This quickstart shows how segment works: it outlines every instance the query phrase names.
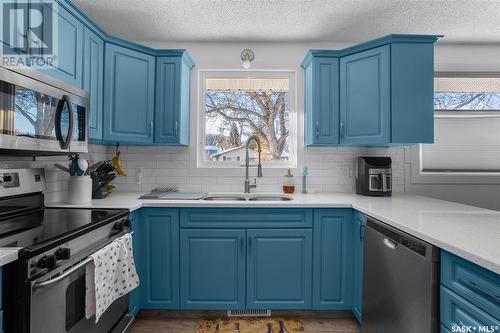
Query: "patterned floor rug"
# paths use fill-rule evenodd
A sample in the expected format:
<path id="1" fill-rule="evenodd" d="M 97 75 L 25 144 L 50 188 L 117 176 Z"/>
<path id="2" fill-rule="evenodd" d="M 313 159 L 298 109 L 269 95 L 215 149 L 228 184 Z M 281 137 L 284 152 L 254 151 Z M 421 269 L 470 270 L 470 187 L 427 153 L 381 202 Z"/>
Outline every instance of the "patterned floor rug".
<path id="1" fill-rule="evenodd" d="M 272 333 L 280 333 L 279 320 L 284 320 L 286 330 L 290 333 L 307 333 L 304 327 L 302 320 L 298 319 L 290 318 L 289 319 L 277 317 L 267 317 L 263 318 L 235 318 L 213 319 L 200 319 L 197 324 L 196 333 L 269 333 L 268 323 L 272 323 Z"/>

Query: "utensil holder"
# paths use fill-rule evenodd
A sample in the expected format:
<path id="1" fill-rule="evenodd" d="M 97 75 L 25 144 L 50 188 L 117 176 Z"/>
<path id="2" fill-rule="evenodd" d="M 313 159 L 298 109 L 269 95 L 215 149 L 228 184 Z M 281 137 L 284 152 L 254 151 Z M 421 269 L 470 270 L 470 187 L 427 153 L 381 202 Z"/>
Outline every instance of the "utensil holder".
<path id="1" fill-rule="evenodd" d="M 92 180 L 90 176 L 70 176 L 68 186 L 68 197 L 67 202 L 70 204 L 86 204 L 91 202 L 92 196 Z"/>

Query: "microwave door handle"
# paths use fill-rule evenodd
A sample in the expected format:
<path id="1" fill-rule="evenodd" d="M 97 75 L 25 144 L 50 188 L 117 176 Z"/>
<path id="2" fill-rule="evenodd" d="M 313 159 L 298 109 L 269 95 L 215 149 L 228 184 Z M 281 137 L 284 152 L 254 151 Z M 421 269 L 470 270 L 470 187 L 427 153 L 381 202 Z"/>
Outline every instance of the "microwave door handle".
<path id="1" fill-rule="evenodd" d="M 72 105 L 70 96 L 64 94 L 59 101 L 57 107 L 55 115 L 55 130 L 57 139 L 60 143 L 61 149 L 67 149 L 71 143 L 73 132 L 73 123 L 74 113 Z M 69 127 L 68 132 L 66 138 L 63 137 L 62 129 L 61 128 L 62 114 L 65 104 L 67 104 L 70 115 L 69 116 Z"/>
<path id="2" fill-rule="evenodd" d="M 387 192 L 388 191 L 387 184 L 387 178 L 385 174 L 382 174 L 384 175 L 380 175 L 382 176 L 383 192 Z"/>

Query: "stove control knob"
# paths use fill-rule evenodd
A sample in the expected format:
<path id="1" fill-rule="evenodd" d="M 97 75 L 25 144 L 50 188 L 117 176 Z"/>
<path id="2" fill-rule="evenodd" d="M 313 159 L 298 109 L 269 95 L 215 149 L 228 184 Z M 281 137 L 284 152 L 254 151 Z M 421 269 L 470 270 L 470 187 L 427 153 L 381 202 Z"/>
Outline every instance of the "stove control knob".
<path id="1" fill-rule="evenodd" d="M 122 231 L 124 228 L 124 222 L 122 221 L 117 221 L 119 222 L 115 222 L 114 226 L 113 224 L 113 229 L 117 231 Z"/>
<path id="2" fill-rule="evenodd" d="M 56 267 L 57 261 L 55 255 L 46 255 L 44 256 L 38 260 L 37 265 L 38 268 L 45 268 L 52 269 Z"/>
<path id="3" fill-rule="evenodd" d="M 66 260 L 70 259 L 71 253 L 70 248 L 59 248 L 54 254 L 56 259 L 59 260 Z"/>

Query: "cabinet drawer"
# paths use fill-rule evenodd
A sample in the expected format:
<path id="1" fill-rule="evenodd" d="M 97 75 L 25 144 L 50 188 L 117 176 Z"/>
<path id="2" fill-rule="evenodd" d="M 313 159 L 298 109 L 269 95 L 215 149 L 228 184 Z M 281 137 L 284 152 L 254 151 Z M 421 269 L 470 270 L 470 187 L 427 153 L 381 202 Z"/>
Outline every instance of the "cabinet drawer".
<path id="1" fill-rule="evenodd" d="M 496 319 L 463 298 L 457 295 L 445 287 L 441 286 L 440 301 L 441 323 L 447 328 L 452 331 L 457 331 L 457 326 L 464 327 L 471 326 L 473 331 L 477 332 L 482 328 L 493 326 L 500 326 L 500 320 Z"/>
<path id="2" fill-rule="evenodd" d="M 288 228 L 307 228 L 312 227 L 312 210 L 308 209 L 292 209 L 288 208 L 282 209 L 273 209 L 223 208 L 187 208 L 181 210 L 181 227 L 184 228 Z"/>
<path id="3" fill-rule="evenodd" d="M 442 250 L 441 261 L 441 283 L 451 290 L 464 298 L 483 310 L 500 320 L 500 276 L 488 270 L 478 266 L 464 259 Z"/>

